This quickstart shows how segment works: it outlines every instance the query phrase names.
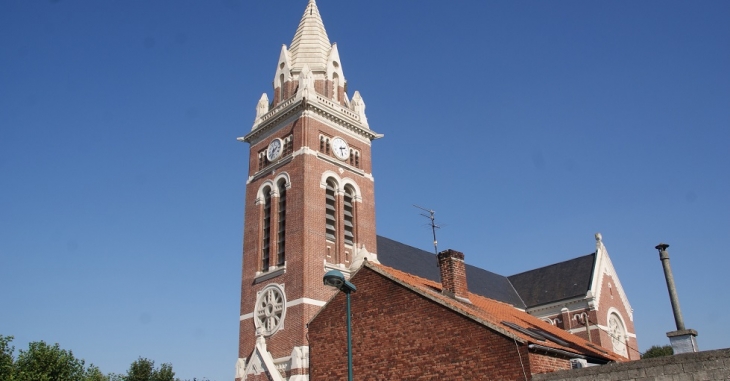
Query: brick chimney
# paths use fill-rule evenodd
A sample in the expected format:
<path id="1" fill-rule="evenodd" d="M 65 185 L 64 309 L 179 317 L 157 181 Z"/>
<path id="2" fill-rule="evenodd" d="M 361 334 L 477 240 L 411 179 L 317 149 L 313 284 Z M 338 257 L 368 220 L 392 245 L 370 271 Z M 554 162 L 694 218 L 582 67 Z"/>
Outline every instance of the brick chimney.
<path id="1" fill-rule="evenodd" d="M 469 302 L 464 259 L 464 254 L 460 252 L 449 249 L 439 253 L 437 256 L 441 279 L 442 287 L 442 293 L 460 300 Z"/>

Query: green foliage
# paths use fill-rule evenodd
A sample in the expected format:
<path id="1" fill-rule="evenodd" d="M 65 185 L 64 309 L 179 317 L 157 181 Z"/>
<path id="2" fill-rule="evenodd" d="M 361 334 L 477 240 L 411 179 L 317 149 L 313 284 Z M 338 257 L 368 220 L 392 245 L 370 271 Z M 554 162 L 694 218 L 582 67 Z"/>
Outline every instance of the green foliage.
<path id="1" fill-rule="evenodd" d="M 30 343 L 27 350 L 20 350 L 17 359 L 13 357 L 15 348 L 10 345 L 14 337 L 0 335 L 0 381 L 181 381 L 176 378 L 171 364 L 164 363 L 155 369 L 154 361 L 141 357 L 132 363 L 126 375 L 110 373 L 105 375 L 97 366 L 91 364 L 85 368 L 85 360 L 75 358 L 72 352 L 60 348 L 59 344 L 49 345 L 42 341 Z"/>
<path id="2" fill-rule="evenodd" d="M 648 349 L 648 350 L 641 354 L 641 359 L 669 356 L 673 355 L 673 350 L 671 345 L 667 345 L 661 346 L 654 345 Z"/>
<path id="3" fill-rule="evenodd" d="M 176 381 L 174 377 L 174 372 L 171 364 L 167 363 L 162 364 L 157 370 L 154 366 L 154 361 L 141 357 L 131 364 L 124 381 Z"/>
<path id="4" fill-rule="evenodd" d="M 83 380 L 86 374 L 84 366 L 84 360 L 75 358 L 71 351 L 67 351 L 60 348 L 58 344 L 51 346 L 42 341 L 38 342 L 31 342 L 27 351 L 21 349 L 15 364 L 15 381 L 76 381 Z"/>
<path id="5" fill-rule="evenodd" d="M 9 344 L 13 340 L 13 336 L 6 336 L 0 335 L 0 381 L 10 381 L 14 379 L 14 360 L 13 355 L 14 351 L 14 347 Z"/>

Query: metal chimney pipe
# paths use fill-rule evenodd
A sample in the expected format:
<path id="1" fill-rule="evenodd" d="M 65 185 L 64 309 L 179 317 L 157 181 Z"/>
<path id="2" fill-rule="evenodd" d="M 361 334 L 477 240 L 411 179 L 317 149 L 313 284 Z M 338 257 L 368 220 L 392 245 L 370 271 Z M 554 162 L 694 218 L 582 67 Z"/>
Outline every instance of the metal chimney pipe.
<path id="1" fill-rule="evenodd" d="M 675 320 L 676 326 L 678 331 L 684 331 L 685 327 L 680 307 L 673 276 L 670 265 L 669 256 L 667 250 L 669 244 L 661 243 L 655 247 L 659 252 L 659 256 L 662 263 L 667 285 Z"/>

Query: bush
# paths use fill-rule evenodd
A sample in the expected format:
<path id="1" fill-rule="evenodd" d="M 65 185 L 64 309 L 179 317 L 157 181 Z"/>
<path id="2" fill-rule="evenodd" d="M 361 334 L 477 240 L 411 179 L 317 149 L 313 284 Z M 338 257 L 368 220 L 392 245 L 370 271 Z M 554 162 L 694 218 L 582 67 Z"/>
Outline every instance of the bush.
<path id="1" fill-rule="evenodd" d="M 656 345 L 651 347 L 643 353 L 641 355 L 641 359 L 669 356 L 673 355 L 673 350 L 671 345 L 660 346 L 656 346 Z"/>

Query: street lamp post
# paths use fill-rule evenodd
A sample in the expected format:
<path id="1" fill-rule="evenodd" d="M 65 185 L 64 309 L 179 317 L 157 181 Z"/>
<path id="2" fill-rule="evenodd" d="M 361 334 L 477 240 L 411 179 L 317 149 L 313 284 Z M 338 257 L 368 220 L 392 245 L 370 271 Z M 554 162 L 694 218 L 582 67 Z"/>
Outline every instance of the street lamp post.
<path id="1" fill-rule="evenodd" d="M 323 280 L 324 285 L 333 287 L 345 293 L 346 295 L 347 314 L 346 318 L 347 324 L 347 338 L 348 360 L 348 381 L 353 381 L 352 349 L 351 332 L 351 310 L 350 293 L 356 291 L 356 286 L 345 279 L 344 275 L 339 270 L 330 270 L 324 275 Z"/>

